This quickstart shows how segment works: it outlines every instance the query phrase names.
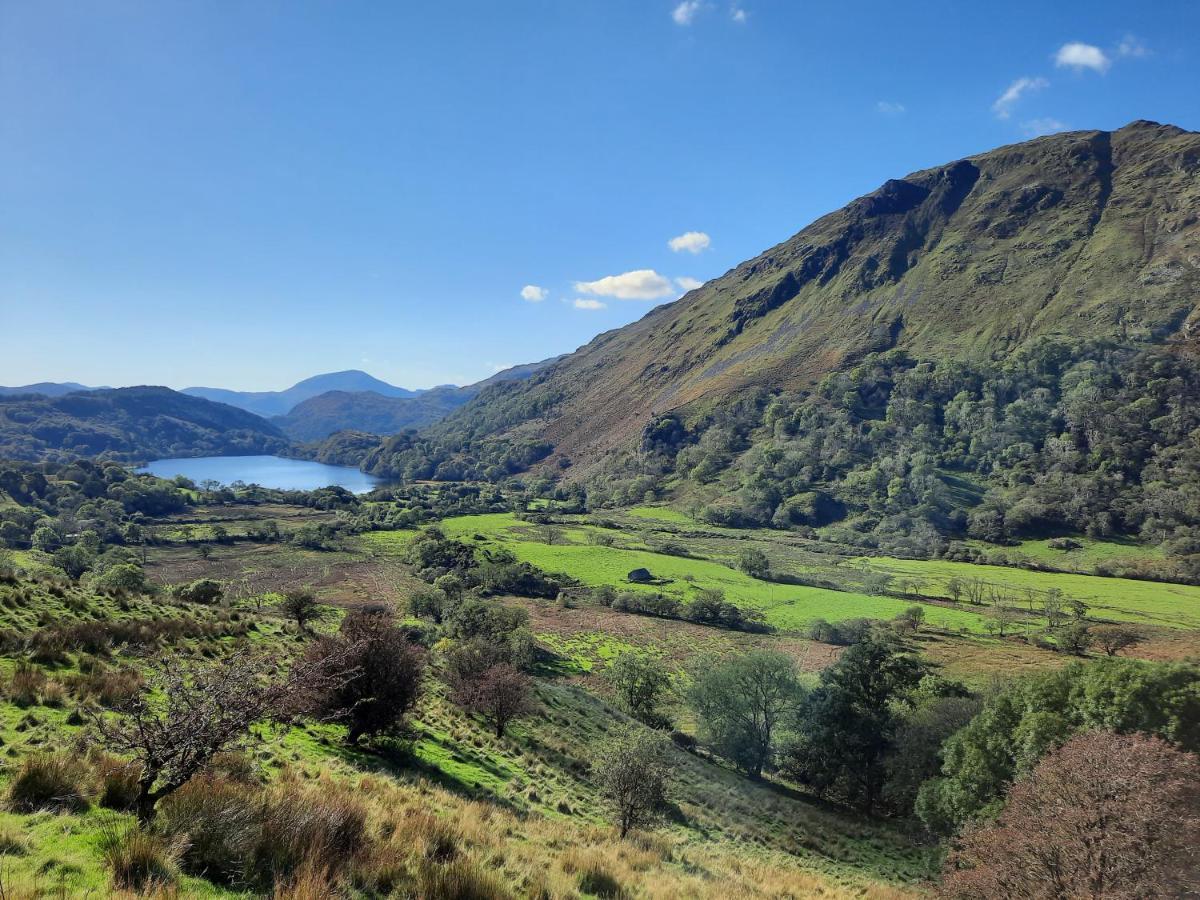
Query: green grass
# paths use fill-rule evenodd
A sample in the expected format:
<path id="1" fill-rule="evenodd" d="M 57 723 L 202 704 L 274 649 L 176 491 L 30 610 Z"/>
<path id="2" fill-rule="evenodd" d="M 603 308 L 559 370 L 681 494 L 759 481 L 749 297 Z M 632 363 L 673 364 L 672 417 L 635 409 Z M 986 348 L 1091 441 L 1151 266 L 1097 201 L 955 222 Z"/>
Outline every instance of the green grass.
<path id="1" fill-rule="evenodd" d="M 1165 558 L 1161 548 L 1123 541 L 1104 541 L 1083 537 L 1071 538 L 1082 546 L 1078 549 L 1066 551 L 1052 548 L 1050 539 L 1024 541 L 1011 552 L 1029 560 L 1072 571 L 1091 572 L 1098 565 L 1104 563 L 1134 563 L 1147 560 L 1161 560 Z"/>
<path id="2" fill-rule="evenodd" d="M 913 604 L 900 599 L 815 587 L 779 584 L 757 579 L 715 561 L 679 557 L 643 550 L 598 546 L 585 543 L 586 530 L 579 528 L 564 529 L 571 543 L 548 545 L 537 539 L 537 531 L 507 513 L 451 518 L 441 524 L 448 536 L 472 540 L 478 534 L 509 549 L 521 560 L 550 572 L 565 574 L 588 586 L 612 585 L 620 589 L 669 594 L 688 601 L 704 588 L 720 588 L 731 603 L 763 611 L 769 624 L 784 630 L 796 630 L 817 619 L 833 621 L 862 617 L 886 619 L 894 617 Z M 983 631 L 984 617 L 972 612 L 926 604 L 926 622 L 947 629 Z M 629 571 L 646 567 L 654 577 L 668 581 L 659 585 L 632 585 L 626 580 Z"/>
<path id="3" fill-rule="evenodd" d="M 1002 587 L 1011 594 L 1016 605 L 1024 606 L 1026 589 L 1042 592 L 1055 588 L 1061 590 L 1067 599 L 1078 599 L 1089 605 L 1091 617 L 1118 621 L 1184 628 L 1200 628 L 1200 587 L 1166 583 L 1068 573 L 1055 573 L 958 562 L 877 557 L 859 559 L 858 563 L 902 577 L 924 579 L 922 593 L 945 596 L 947 582 L 952 578 L 963 580 L 975 578 Z"/>

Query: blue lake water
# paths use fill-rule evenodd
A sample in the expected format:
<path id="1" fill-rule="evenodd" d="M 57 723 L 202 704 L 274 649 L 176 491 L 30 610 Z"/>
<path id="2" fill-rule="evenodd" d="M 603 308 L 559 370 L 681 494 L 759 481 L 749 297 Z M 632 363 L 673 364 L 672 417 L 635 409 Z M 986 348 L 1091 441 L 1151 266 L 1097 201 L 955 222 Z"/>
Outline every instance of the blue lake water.
<path id="1" fill-rule="evenodd" d="M 356 494 L 365 493 L 382 483 L 380 479 L 365 473 L 356 468 L 264 455 L 252 456 L 222 456 L 154 460 L 140 470 L 168 479 L 181 475 L 198 484 L 211 480 L 227 485 L 237 481 L 269 488 L 285 490 L 311 490 L 331 486 L 340 486 Z"/>

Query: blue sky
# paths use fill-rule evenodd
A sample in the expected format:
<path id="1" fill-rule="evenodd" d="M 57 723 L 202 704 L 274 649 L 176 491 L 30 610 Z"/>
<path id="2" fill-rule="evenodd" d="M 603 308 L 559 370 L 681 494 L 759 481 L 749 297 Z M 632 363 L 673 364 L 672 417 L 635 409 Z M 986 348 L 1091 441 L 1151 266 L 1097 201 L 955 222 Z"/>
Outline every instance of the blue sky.
<path id="1" fill-rule="evenodd" d="M 1200 4 L 1193 2 L 928 3 L 605 0 L 431 3 L 5 0 L 0 15 L 0 384 L 45 380 L 273 389 L 318 372 L 357 367 L 409 388 L 479 380 L 501 367 L 563 353 L 732 267 L 887 179 L 1049 130 L 1117 127 L 1140 117 L 1200 130 Z"/>

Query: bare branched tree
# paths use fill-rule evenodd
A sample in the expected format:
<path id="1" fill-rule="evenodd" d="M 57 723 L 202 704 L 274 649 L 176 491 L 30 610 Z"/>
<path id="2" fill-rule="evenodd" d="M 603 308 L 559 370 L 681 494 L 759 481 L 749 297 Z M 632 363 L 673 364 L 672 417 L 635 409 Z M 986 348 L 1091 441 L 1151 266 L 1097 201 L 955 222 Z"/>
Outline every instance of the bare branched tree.
<path id="1" fill-rule="evenodd" d="M 142 767 L 135 810 L 142 823 L 152 820 L 157 802 L 177 790 L 207 766 L 216 754 L 237 746 L 250 737 L 252 726 L 267 719 L 286 717 L 297 707 L 294 698 L 333 690 L 333 681 L 353 678 L 353 673 L 302 661 L 294 665 L 286 675 L 273 674 L 277 664 L 263 656 L 242 650 L 219 660 L 184 666 L 164 660 L 142 693 L 118 707 L 114 716 L 97 710 L 91 714 L 91 722 L 107 750 L 131 758 Z"/>

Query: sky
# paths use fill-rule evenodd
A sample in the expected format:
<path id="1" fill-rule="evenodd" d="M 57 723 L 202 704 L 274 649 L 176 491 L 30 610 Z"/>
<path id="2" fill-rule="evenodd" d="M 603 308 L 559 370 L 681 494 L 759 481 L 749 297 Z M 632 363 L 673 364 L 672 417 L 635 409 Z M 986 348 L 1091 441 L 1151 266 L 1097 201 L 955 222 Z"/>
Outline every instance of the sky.
<path id="1" fill-rule="evenodd" d="M 1144 118 L 1200 130 L 1200 2 L 785 2 L 778 0 L 524 0 L 477 2 L 0 0 L 0 385 L 42 381 L 279 389 L 315 373 L 357 368 L 409 389 L 481 380 L 503 367 L 566 353 L 789 237 L 812 220 L 895 177 L 1035 135 L 1068 129 L 1113 128 Z"/>

